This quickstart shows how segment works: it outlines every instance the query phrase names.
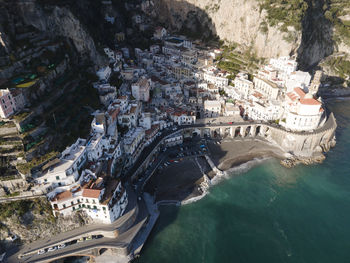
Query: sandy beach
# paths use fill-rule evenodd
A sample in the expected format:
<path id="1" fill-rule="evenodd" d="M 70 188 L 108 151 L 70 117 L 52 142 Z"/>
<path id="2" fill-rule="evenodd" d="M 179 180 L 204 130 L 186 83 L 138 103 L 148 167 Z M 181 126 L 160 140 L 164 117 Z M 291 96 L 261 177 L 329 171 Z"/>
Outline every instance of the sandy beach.
<path id="1" fill-rule="evenodd" d="M 235 140 L 225 140 L 221 141 L 221 144 L 218 144 L 214 141 L 208 142 L 209 154 L 211 158 L 214 163 L 220 170 L 225 171 L 229 169 L 239 165 L 247 162 L 255 158 L 273 157 L 279 159 L 283 159 L 285 153 L 279 148 L 270 144 L 270 143 L 259 140 L 245 140 L 237 139 Z"/>
<path id="2" fill-rule="evenodd" d="M 203 155 L 197 157 L 190 157 L 177 159 L 177 162 L 171 162 L 169 166 L 164 166 L 155 173 L 146 185 L 146 191 L 156 195 L 156 201 L 169 200 L 183 201 L 202 195 L 200 185 L 203 181 L 203 171 L 211 180 L 217 175 L 211 168 Z M 240 139 L 236 140 L 226 139 L 219 143 L 213 140 L 207 142 L 208 149 L 207 153 L 214 163 L 220 170 L 225 171 L 257 158 L 276 157 L 274 158 L 282 159 L 285 153 L 277 147 L 270 144 L 270 143 L 259 140 L 253 140 L 245 139 L 244 141 Z"/>

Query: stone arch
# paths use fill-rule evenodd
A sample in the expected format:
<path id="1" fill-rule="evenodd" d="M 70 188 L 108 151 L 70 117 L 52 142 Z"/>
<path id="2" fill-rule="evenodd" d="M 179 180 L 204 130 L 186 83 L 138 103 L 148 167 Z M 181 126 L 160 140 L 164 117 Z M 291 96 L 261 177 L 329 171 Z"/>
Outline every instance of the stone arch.
<path id="1" fill-rule="evenodd" d="M 223 137 L 229 136 L 230 134 L 230 127 L 226 127 L 225 126 L 224 131 Z"/>
<path id="2" fill-rule="evenodd" d="M 242 135 L 240 133 L 241 127 L 239 126 L 235 128 L 234 137 L 238 137 Z"/>
<path id="3" fill-rule="evenodd" d="M 101 255 L 109 249 L 105 248 L 100 248 L 98 251 L 98 255 Z"/>
<path id="4" fill-rule="evenodd" d="M 270 128 L 268 127 L 265 128 L 265 132 L 264 136 L 267 137 L 268 137 L 268 136 L 270 133 Z"/>
<path id="5" fill-rule="evenodd" d="M 192 137 L 195 137 L 199 135 L 200 136 L 201 135 L 201 131 L 198 129 L 193 129 L 192 132 Z"/>
<path id="6" fill-rule="evenodd" d="M 255 136 L 258 136 L 260 132 L 261 128 L 261 126 L 257 126 L 255 132 Z"/>
<path id="7" fill-rule="evenodd" d="M 245 130 L 244 137 L 246 137 L 250 135 L 250 132 L 252 128 L 251 126 L 247 126 Z"/>

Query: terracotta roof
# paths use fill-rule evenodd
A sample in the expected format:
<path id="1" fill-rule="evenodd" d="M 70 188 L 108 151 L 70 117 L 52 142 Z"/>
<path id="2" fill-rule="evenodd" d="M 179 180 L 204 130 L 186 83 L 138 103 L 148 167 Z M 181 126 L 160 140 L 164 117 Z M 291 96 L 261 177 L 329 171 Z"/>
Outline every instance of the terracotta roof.
<path id="1" fill-rule="evenodd" d="M 286 94 L 292 101 L 295 101 L 298 97 L 294 92 L 290 92 Z"/>
<path id="2" fill-rule="evenodd" d="M 83 197 L 94 198 L 98 198 L 100 194 L 101 190 L 97 189 L 83 189 L 82 197 L 83 195 Z"/>
<path id="3" fill-rule="evenodd" d="M 320 103 L 319 101 L 312 98 L 307 98 L 309 99 L 300 99 L 300 103 L 306 105 L 321 105 L 321 101 Z"/>
<path id="4" fill-rule="evenodd" d="M 114 108 L 116 109 L 112 109 L 108 111 L 108 113 L 111 117 L 114 121 L 115 120 L 119 114 L 120 110 L 120 108 Z"/>
<path id="5" fill-rule="evenodd" d="M 297 87 L 295 89 L 294 87 L 294 92 L 301 98 L 303 98 L 305 95 L 305 93 L 301 88 Z"/>
<path id="6" fill-rule="evenodd" d="M 130 113 L 135 113 L 137 108 L 135 107 L 137 106 L 132 106 L 130 109 Z"/>
<path id="7" fill-rule="evenodd" d="M 262 98 L 263 96 L 261 93 L 256 91 L 253 95 L 254 96 L 258 98 Z"/>

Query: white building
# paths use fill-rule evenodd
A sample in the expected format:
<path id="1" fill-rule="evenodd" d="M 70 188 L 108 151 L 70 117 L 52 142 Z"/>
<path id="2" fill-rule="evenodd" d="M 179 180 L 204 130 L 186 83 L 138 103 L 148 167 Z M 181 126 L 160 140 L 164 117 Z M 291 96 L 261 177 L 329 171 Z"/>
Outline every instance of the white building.
<path id="1" fill-rule="evenodd" d="M 101 69 L 97 71 L 96 75 L 98 76 L 100 80 L 103 80 L 108 81 L 109 77 L 110 79 L 111 72 L 112 72 L 110 67 L 109 66 L 105 66 L 107 67 L 101 68 Z"/>
<path id="2" fill-rule="evenodd" d="M 128 203 L 127 193 L 124 187 L 122 187 L 121 182 L 117 182 L 115 190 L 112 192 L 108 192 L 109 189 L 103 188 L 103 181 L 101 177 L 96 180 L 92 180 L 86 184 L 81 186 L 77 186 L 68 190 L 58 194 L 50 200 L 51 205 L 55 216 L 62 216 L 64 217 L 73 215 L 77 211 L 83 211 L 95 221 L 99 223 L 111 224 L 118 218 L 123 215 Z"/>
<path id="3" fill-rule="evenodd" d="M 94 118 L 91 124 L 91 129 L 92 133 L 106 134 L 105 133 L 106 129 L 105 114 L 103 113 L 97 113 Z"/>
<path id="4" fill-rule="evenodd" d="M 294 88 L 293 92 L 287 93 L 286 110 L 286 114 L 285 127 L 292 130 L 297 131 L 309 131 L 318 128 L 322 121 L 322 118 L 324 114 L 324 110 L 321 102 L 313 98 L 312 94 L 305 94 L 300 88 Z"/>
<path id="5" fill-rule="evenodd" d="M 203 72 L 203 79 L 208 82 L 213 84 L 221 88 L 223 88 L 228 85 L 228 79 L 226 78 L 228 74 L 224 72 L 220 72 L 214 68 L 212 67 Z"/>
<path id="6" fill-rule="evenodd" d="M 224 116 L 239 116 L 240 114 L 240 110 L 238 106 L 236 106 L 232 103 L 226 103 L 224 109 Z"/>
<path id="7" fill-rule="evenodd" d="M 174 135 L 173 135 L 169 137 L 164 140 L 164 143 L 166 147 L 169 147 L 181 144 L 183 143 L 183 138 L 182 134 L 176 134 Z"/>
<path id="8" fill-rule="evenodd" d="M 112 63 L 116 61 L 116 56 L 114 51 L 109 48 L 104 48 L 104 51 L 106 55 L 107 55 L 110 60 L 111 64 Z"/>
<path id="9" fill-rule="evenodd" d="M 139 120 L 139 126 L 143 127 L 146 131 L 147 130 L 151 129 L 152 124 L 151 113 L 149 112 L 143 112 L 141 115 L 141 116 Z"/>
<path id="10" fill-rule="evenodd" d="M 260 92 L 265 96 L 270 99 L 277 100 L 278 97 L 280 93 L 280 89 L 277 84 L 265 79 L 262 79 L 256 76 L 253 79 L 255 91 L 256 90 Z"/>
<path id="11" fill-rule="evenodd" d="M 206 100 L 205 102 L 204 100 L 204 109 L 205 117 L 218 117 L 221 113 L 221 102 L 219 101 Z"/>
<path id="12" fill-rule="evenodd" d="M 289 57 L 281 57 L 277 59 L 272 58 L 271 60 L 270 58 L 270 65 L 279 71 L 282 72 L 287 73 L 285 74 L 289 75 L 297 69 L 297 62 Z"/>
<path id="13" fill-rule="evenodd" d="M 271 121 L 273 121 L 279 119 L 281 110 L 281 105 L 277 102 L 265 102 L 255 101 L 247 107 L 247 113 L 250 118 L 254 120 Z"/>
<path id="14" fill-rule="evenodd" d="M 90 139 L 86 145 L 87 155 L 89 161 L 93 162 L 99 160 L 103 155 L 104 151 L 106 151 L 108 150 L 110 146 L 109 141 L 103 134 L 95 133 Z"/>
<path id="15" fill-rule="evenodd" d="M 124 136 L 124 152 L 131 157 L 131 161 L 135 161 L 137 157 L 140 153 L 142 151 L 143 147 L 142 147 L 145 136 L 145 132 L 143 128 L 139 127 L 131 130 Z"/>
<path id="16" fill-rule="evenodd" d="M 287 89 L 286 91 L 289 92 L 293 91 L 294 88 L 299 87 L 303 89 L 305 89 L 310 85 L 311 77 L 311 76 L 308 72 L 296 71 L 297 72 L 293 72 L 288 76 L 290 77 L 286 80 L 285 85 Z"/>
<path id="17" fill-rule="evenodd" d="M 187 125 L 194 124 L 196 120 L 196 116 L 194 112 L 180 111 L 175 111 L 171 116 L 173 122 L 179 125 Z"/>
<path id="18" fill-rule="evenodd" d="M 132 84 L 132 94 L 133 96 L 136 100 L 140 100 L 146 102 L 150 101 L 149 100 L 150 94 L 150 85 L 147 79 L 145 78 L 140 78 L 137 82 Z"/>
<path id="19" fill-rule="evenodd" d="M 248 98 L 252 91 L 254 87 L 254 83 L 248 80 L 248 76 L 249 75 L 240 73 L 241 74 L 238 74 L 234 81 L 234 85 L 236 90 L 240 95 L 241 99 L 248 99 Z"/>
<path id="20" fill-rule="evenodd" d="M 153 35 L 155 39 L 163 39 L 167 34 L 167 30 L 163 27 L 156 27 L 156 28 Z"/>
<path id="21" fill-rule="evenodd" d="M 74 144 L 64 150 L 60 159 L 52 163 L 52 165 L 47 168 L 40 177 L 36 178 L 35 180 L 37 184 L 42 184 L 47 185 L 47 189 L 50 190 L 60 186 L 66 186 L 71 184 L 78 180 L 79 176 L 78 171 L 86 161 L 86 146 L 85 148 L 86 140 L 84 139 L 79 139 Z"/>

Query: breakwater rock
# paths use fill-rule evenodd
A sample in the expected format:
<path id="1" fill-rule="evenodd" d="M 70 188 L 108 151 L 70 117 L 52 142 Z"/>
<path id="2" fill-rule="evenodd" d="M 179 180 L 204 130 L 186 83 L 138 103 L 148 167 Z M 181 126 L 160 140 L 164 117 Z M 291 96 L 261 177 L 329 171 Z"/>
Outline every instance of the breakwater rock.
<path id="1" fill-rule="evenodd" d="M 300 157 L 293 157 L 281 160 L 280 162 L 281 164 L 282 165 L 287 168 L 291 168 L 299 164 L 309 165 L 317 163 L 321 163 L 326 159 L 325 155 L 321 154 L 318 154 L 318 155 L 310 157 L 304 157 L 306 158 Z"/>

